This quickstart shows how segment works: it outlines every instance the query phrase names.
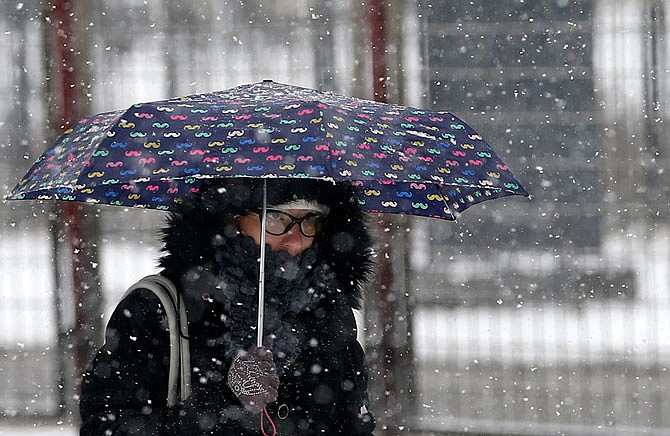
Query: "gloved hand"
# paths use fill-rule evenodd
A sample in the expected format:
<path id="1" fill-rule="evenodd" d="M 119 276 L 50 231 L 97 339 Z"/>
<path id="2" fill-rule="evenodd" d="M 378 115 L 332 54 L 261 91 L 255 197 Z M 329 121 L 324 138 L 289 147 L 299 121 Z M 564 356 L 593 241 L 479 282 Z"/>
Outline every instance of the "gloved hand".
<path id="1" fill-rule="evenodd" d="M 277 398 L 279 382 L 271 350 L 268 346 L 261 347 L 253 346 L 248 351 L 240 350 L 232 362 L 227 376 L 228 384 L 232 391 L 238 398 L 246 410 L 254 414 L 259 414 L 267 404 L 274 402 Z"/>

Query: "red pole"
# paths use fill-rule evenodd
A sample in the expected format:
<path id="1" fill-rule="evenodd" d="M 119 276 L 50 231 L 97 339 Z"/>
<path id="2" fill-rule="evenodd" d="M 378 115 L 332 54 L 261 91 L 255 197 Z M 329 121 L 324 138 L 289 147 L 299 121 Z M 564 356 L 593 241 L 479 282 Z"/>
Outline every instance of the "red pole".
<path id="1" fill-rule="evenodd" d="M 72 42 L 73 27 L 72 22 L 72 3 L 68 0 L 53 0 L 51 18 L 55 36 L 54 74 L 58 76 L 56 82 L 58 86 L 55 94 L 56 100 L 53 125 L 54 129 L 61 133 L 71 126 L 76 120 L 76 72 Z M 72 283 L 75 294 L 81 289 L 84 281 L 82 277 L 83 267 L 79 253 L 81 253 L 81 221 L 79 205 L 73 202 L 61 202 L 61 216 L 66 230 L 65 237 L 70 250 Z M 81 304 L 75 304 L 75 330 L 80 326 L 84 316 L 81 312 Z"/>
<path id="2" fill-rule="evenodd" d="M 57 108 L 57 118 L 54 122 L 54 127 L 58 130 L 65 130 L 75 121 L 76 115 L 76 77 L 72 39 L 73 30 L 72 19 L 72 3 L 68 0 L 52 0 L 52 6 L 51 21 L 54 29 L 55 37 L 55 66 L 54 71 L 58 76 L 57 82 L 59 86 L 57 94 L 58 99 Z"/>
<path id="3" fill-rule="evenodd" d="M 387 102 L 386 82 L 388 74 L 386 62 L 386 30 L 385 25 L 386 15 L 384 10 L 385 6 L 382 0 L 368 0 L 367 3 L 366 13 L 370 35 L 372 58 L 373 90 L 374 101 Z"/>
<path id="4" fill-rule="evenodd" d="M 381 336 L 377 353 L 377 358 L 381 358 L 381 392 L 382 398 L 377 398 L 383 402 L 384 420 L 382 428 L 377 429 L 381 434 L 392 435 L 397 434 L 396 413 L 398 402 L 398 386 L 396 382 L 395 359 L 395 353 L 393 341 L 394 333 L 394 318 L 398 307 L 397 300 L 394 290 L 394 278 L 392 257 L 393 230 L 394 224 L 392 220 L 383 218 L 378 221 L 378 237 L 380 260 L 378 282 L 378 332 Z M 373 88 L 374 101 L 387 102 L 388 97 L 387 88 L 388 73 L 386 54 L 387 48 L 385 3 L 381 0 L 367 0 L 366 14 L 370 36 L 372 60 Z"/>
<path id="5" fill-rule="evenodd" d="M 73 28 L 72 23 L 72 6 L 70 0 L 53 0 L 51 19 L 55 35 L 55 58 L 54 73 L 58 76 L 56 82 L 58 86 L 55 95 L 57 99 L 55 115 L 53 126 L 55 130 L 61 133 L 71 126 L 76 120 L 76 75 L 72 43 Z M 67 227 L 67 233 L 66 237 L 71 246 L 73 283 L 76 290 L 82 282 L 78 278 L 81 267 L 78 256 L 74 254 L 80 252 L 78 245 L 80 239 L 80 218 L 78 212 L 78 204 L 71 202 L 64 202 L 60 205 L 64 221 Z"/>
<path id="6" fill-rule="evenodd" d="M 62 303 L 72 301 L 72 307 L 55 308 L 61 311 L 70 311 L 73 315 L 73 326 L 59 326 L 59 339 L 66 348 L 70 346 L 71 350 L 61 358 L 71 362 L 67 376 L 63 374 L 64 387 L 63 406 L 66 412 L 72 413 L 73 421 L 77 423 L 76 405 L 81 379 L 90 355 L 93 335 L 97 335 L 96 326 L 98 322 L 95 308 L 88 302 L 93 298 L 99 298 L 97 285 L 97 272 L 92 272 L 89 263 L 97 259 L 97 255 L 92 257 L 91 247 L 95 245 L 89 228 L 91 224 L 86 221 L 83 208 L 80 204 L 70 201 L 60 202 L 57 214 L 59 231 L 58 238 L 64 241 L 64 256 L 57 248 L 56 255 L 68 260 L 64 273 L 72 277 L 70 282 L 57 276 L 58 290 L 62 292 L 71 292 L 73 299 L 58 299 Z M 80 116 L 79 111 L 81 104 L 78 100 L 79 90 L 78 83 L 79 79 L 78 62 L 73 46 L 74 24 L 74 2 L 70 0 L 52 0 L 50 4 L 50 12 L 49 16 L 52 28 L 51 67 L 53 98 L 52 127 L 56 132 L 61 133 L 73 125 Z M 70 285 L 72 289 L 67 289 L 65 285 Z"/>

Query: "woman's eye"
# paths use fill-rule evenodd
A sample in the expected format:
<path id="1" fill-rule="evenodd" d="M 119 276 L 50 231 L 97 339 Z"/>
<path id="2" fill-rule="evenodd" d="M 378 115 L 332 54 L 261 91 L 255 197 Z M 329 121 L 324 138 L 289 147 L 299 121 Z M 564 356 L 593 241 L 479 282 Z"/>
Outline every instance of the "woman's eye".
<path id="1" fill-rule="evenodd" d="M 266 215 L 267 219 L 276 221 L 282 219 L 282 214 L 278 212 L 270 211 L 268 211 Z"/>
<path id="2" fill-rule="evenodd" d="M 325 219 L 323 216 L 319 215 L 316 215 L 309 217 L 306 221 L 307 224 L 316 228 L 319 229 L 325 224 Z"/>

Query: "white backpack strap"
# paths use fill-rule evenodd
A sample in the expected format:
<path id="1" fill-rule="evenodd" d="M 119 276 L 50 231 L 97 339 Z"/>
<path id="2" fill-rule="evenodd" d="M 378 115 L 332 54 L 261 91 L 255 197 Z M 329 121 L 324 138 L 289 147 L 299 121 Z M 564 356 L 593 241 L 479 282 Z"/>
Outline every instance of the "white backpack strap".
<path id="1" fill-rule="evenodd" d="M 143 278 L 128 289 L 123 298 L 138 289 L 145 289 L 154 293 L 159 299 L 165 311 L 168 323 L 170 339 L 170 365 L 168 379 L 168 387 L 167 406 L 174 406 L 177 402 L 178 392 L 180 401 L 186 400 L 190 394 L 191 379 L 190 358 L 187 317 L 184 301 L 172 282 L 165 277 L 158 275 L 152 275 Z"/>

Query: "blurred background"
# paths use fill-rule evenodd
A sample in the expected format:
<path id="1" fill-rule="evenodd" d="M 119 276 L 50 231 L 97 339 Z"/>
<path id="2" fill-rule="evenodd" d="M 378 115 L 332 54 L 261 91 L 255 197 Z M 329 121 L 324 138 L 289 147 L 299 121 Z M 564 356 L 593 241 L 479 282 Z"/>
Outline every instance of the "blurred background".
<path id="1" fill-rule="evenodd" d="M 451 111 L 476 129 L 496 149 L 532 195 L 531 201 L 514 197 L 482 204 L 466 211 L 456 223 L 405 217 L 386 217 L 377 225 L 381 267 L 358 320 L 372 375 L 371 394 L 379 435 L 670 435 L 670 258 L 669 135 L 668 1 L 660 0 L 366 0 L 200 0 L 88 0 L 8 0 L 0 3 L 0 95 L 7 99 L 0 106 L 0 186 L 5 195 L 68 122 L 83 115 L 122 108 L 138 102 L 221 89 L 265 79 L 409 105 Z M 126 288 L 143 276 L 155 272 L 160 251 L 158 232 L 166 217 L 159 212 L 39 202 L 2 202 L 0 213 L 0 434 L 76 434 L 78 379 L 92 351 L 101 344 L 104 323 Z"/>

